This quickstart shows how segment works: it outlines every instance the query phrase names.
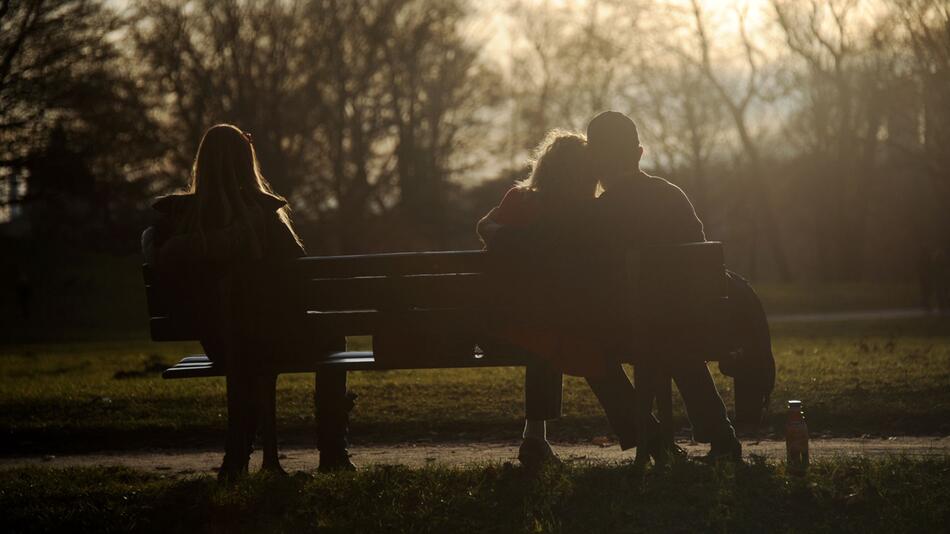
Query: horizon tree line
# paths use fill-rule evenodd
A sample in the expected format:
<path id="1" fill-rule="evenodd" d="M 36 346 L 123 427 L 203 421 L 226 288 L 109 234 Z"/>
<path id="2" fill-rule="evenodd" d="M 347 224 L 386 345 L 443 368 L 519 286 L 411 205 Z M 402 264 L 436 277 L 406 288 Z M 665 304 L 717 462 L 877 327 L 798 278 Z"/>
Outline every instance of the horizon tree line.
<path id="1" fill-rule="evenodd" d="M 581 3 L 501 2 L 514 40 L 507 58 L 486 55 L 487 36 L 474 36 L 469 23 L 485 13 L 469 0 L 263 0 L 134 0 L 121 9 L 101 0 L 0 0 L 0 208 L 28 219 L 34 235 L 129 252 L 142 225 L 147 224 L 149 198 L 184 185 L 201 133 L 214 122 L 233 122 L 252 133 L 266 175 L 291 202 L 304 237 L 314 253 L 476 247 L 471 225 L 524 170 L 527 151 L 553 126 L 582 130 L 591 115 L 611 107 L 637 119 L 647 154 L 644 167 L 681 185 L 694 201 L 711 239 L 726 241 L 730 264 L 753 277 L 781 280 L 861 280 L 912 276 L 918 248 L 950 246 L 950 1 L 946 0 L 773 0 L 757 8 L 712 9 L 699 0 L 591 0 Z"/>

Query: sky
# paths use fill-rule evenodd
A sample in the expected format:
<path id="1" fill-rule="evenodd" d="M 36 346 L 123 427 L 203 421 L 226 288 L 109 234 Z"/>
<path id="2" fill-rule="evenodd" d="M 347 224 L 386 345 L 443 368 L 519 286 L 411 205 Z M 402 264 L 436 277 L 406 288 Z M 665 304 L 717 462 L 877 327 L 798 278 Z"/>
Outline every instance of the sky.
<path id="1" fill-rule="evenodd" d="M 471 27 L 472 37 L 479 40 L 485 39 L 487 43 L 484 49 L 486 57 L 505 63 L 513 43 L 517 43 L 519 30 L 509 13 L 511 6 L 519 0 L 483 0 L 474 4 L 476 8 Z M 769 12 L 769 0 L 702 0 L 702 7 L 715 21 L 718 31 L 735 35 L 738 29 L 736 13 L 738 9 L 746 9 L 749 28 L 761 27 Z M 594 0 L 521 0 L 522 3 L 542 7 L 546 5 L 552 8 L 572 8 L 582 11 Z M 657 0 L 657 4 L 668 4 L 670 9 L 690 7 L 690 0 Z"/>

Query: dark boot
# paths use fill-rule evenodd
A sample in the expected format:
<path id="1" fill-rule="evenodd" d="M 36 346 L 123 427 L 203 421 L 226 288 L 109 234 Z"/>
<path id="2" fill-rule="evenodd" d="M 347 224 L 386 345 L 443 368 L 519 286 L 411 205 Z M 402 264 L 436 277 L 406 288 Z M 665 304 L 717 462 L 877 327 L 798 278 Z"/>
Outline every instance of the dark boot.
<path id="1" fill-rule="evenodd" d="M 741 443 L 734 437 L 711 442 L 710 452 L 706 455 L 698 459 L 699 461 L 712 464 L 724 462 L 742 463 L 742 448 Z"/>
<path id="2" fill-rule="evenodd" d="M 537 438 L 525 438 L 522 443 L 519 449 L 518 458 L 521 464 L 527 469 L 533 471 L 537 471 L 548 465 L 561 465 L 562 463 L 560 459 L 546 440 Z"/>

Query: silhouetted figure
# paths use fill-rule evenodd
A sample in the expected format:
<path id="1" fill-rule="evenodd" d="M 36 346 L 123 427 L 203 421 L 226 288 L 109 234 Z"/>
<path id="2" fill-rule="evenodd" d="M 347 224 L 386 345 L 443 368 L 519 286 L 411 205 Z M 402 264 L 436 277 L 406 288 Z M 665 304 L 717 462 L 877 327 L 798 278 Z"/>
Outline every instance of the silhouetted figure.
<path id="1" fill-rule="evenodd" d="M 483 221 L 481 225 L 496 224 L 488 249 L 527 258 L 529 254 L 545 256 L 548 264 L 557 265 L 560 272 L 558 299 L 582 299 L 568 306 L 577 310 L 590 306 L 610 306 L 616 284 L 610 281 L 616 270 L 600 260 L 623 257 L 625 251 L 649 246 L 706 241 L 702 224 L 682 190 L 665 180 L 645 174 L 638 168 L 642 152 L 636 126 L 629 118 L 617 112 L 605 112 L 591 120 L 587 138 L 592 164 L 589 175 L 599 178 L 605 192 L 586 207 L 581 203 L 569 209 L 550 210 L 550 216 L 524 229 L 514 225 L 500 225 L 495 221 Z M 601 358 L 591 358 L 605 367 L 585 377 L 604 409 L 622 448 L 633 448 L 643 441 L 640 432 L 650 436 L 648 453 L 656 458 L 684 453 L 671 444 L 663 443 L 655 417 L 643 422 L 651 428 L 638 428 L 636 391 L 615 356 L 629 344 L 628 336 L 620 336 L 611 348 L 602 348 L 601 339 L 610 335 L 588 324 L 588 348 L 602 351 Z M 669 370 L 684 399 L 697 441 L 712 443 L 709 457 L 741 459 L 741 446 L 704 361 L 670 362 Z M 598 284 L 583 283 L 592 278 L 598 278 Z"/>
<path id="2" fill-rule="evenodd" d="M 552 256 L 551 261 L 540 259 L 537 254 L 545 254 L 549 245 L 556 247 L 564 238 L 560 229 L 565 221 L 571 220 L 579 214 L 589 212 L 593 204 L 597 178 L 591 171 L 591 162 L 585 138 L 580 135 L 553 129 L 538 146 L 529 178 L 507 191 L 500 204 L 479 221 L 476 231 L 491 252 L 505 255 L 516 262 L 524 260 L 533 265 L 543 266 L 544 272 L 527 272 L 536 281 L 560 268 L 562 263 Z M 545 463 L 558 461 L 546 438 L 546 422 L 560 417 L 562 372 L 590 379 L 603 373 L 608 366 L 603 349 L 597 349 L 598 339 L 582 329 L 555 328 L 543 323 L 526 325 L 522 323 L 495 333 L 500 338 L 530 352 L 537 359 L 525 368 L 525 428 L 518 458 L 527 468 L 536 468 Z M 516 300 L 532 298 L 537 288 L 518 275 L 518 281 L 505 288 L 512 294 L 507 297 Z M 517 247 L 506 247 L 507 234 L 515 234 L 518 243 Z M 615 432 L 624 437 L 635 429 L 615 428 Z M 525 265 L 518 270 L 531 271 Z M 617 407 L 625 411 L 629 405 Z"/>
<path id="3" fill-rule="evenodd" d="M 227 480 L 246 471 L 255 433 L 261 427 L 263 440 L 263 469 L 283 473 L 278 457 L 276 435 L 276 374 L 273 363 L 297 350 L 345 349 L 345 339 L 321 340 L 325 347 L 309 347 L 293 323 L 296 315 L 287 307 L 289 292 L 271 270 L 282 261 L 304 256 L 304 249 L 291 224 L 285 199 L 275 194 L 261 172 L 251 138 L 233 125 L 216 125 L 205 133 L 196 155 L 189 190 L 158 199 L 153 206 L 162 216 L 155 227 L 154 245 L 156 266 L 164 287 L 170 287 L 175 309 L 195 324 L 208 357 L 225 368 L 227 384 L 228 431 L 225 455 L 218 477 Z M 321 469 L 339 468 L 354 469 L 346 450 L 347 415 L 353 403 L 346 390 L 346 372 L 320 373 L 317 378 L 318 447 L 321 452 Z"/>
<path id="4" fill-rule="evenodd" d="M 618 112 L 608 111 L 597 115 L 588 125 L 588 141 L 604 192 L 598 199 L 590 239 L 597 248 L 619 252 L 651 246 L 705 241 L 703 226 L 689 200 L 680 188 L 663 179 L 645 173 L 638 168 L 643 152 L 636 125 L 631 119 Z M 741 446 L 705 362 L 692 359 L 669 362 L 669 370 L 683 398 L 692 427 L 695 441 L 711 443 L 710 458 L 741 458 Z M 618 363 L 613 373 L 608 375 L 612 386 L 603 388 L 615 392 L 633 389 Z M 652 429 L 639 429 L 646 433 Z"/>

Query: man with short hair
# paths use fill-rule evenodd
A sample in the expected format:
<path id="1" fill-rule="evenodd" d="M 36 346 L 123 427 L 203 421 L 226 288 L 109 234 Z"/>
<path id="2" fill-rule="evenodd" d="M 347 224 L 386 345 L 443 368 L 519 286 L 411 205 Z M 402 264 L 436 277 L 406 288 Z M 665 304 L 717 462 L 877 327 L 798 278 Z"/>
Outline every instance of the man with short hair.
<path id="1" fill-rule="evenodd" d="M 703 226 L 685 193 L 677 186 L 661 178 L 648 175 L 639 168 L 643 152 L 636 125 L 629 117 L 614 111 L 605 111 L 590 121 L 587 132 L 588 142 L 604 192 L 596 201 L 590 236 L 599 248 L 620 252 L 646 246 L 706 241 Z M 684 400 L 696 441 L 711 443 L 710 459 L 741 459 L 741 447 L 705 361 L 685 360 L 672 363 L 669 370 Z M 632 386 L 621 370 L 610 374 L 609 384 L 602 384 L 595 390 L 599 397 L 604 395 L 629 398 Z"/>

